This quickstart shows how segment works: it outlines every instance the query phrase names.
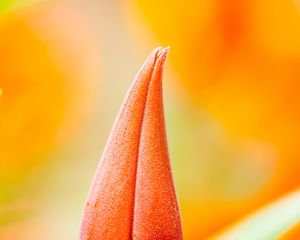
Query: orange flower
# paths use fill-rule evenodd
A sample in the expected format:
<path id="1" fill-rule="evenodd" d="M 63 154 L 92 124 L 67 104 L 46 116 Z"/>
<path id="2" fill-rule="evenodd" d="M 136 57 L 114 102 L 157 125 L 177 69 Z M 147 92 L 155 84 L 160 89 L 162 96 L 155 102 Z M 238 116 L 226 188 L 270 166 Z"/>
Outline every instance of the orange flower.
<path id="1" fill-rule="evenodd" d="M 141 19 L 132 19 L 132 23 L 137 26 L 137 37 L 141 36 L 140 24 L 144 18 L 146 22 L 160 42 L 170 44 L 175 51 L 171 59 L 182 87 L 186 91 L 187 95 L 200 110 L 204 110 L 222 126 L 226 140 L 232 138 L 235 143 L 228 140 L 222 147 L 234 155 L 245 150 L 244 146 L 250 142 L 254 146 L 247 146 L 248 152 L 257 152 L 261 157 L 250 158 L 240 156 L 220 161 L 207 173 L 216 177 L 204 181 L 201 177 L 190 179 L 190 184 L 201 185 L 194 189 L 194 194 L 182 196 L 182 218 L 187 239 L 204 239 L 212 232 L 273 199 L 300 186 L 299 170 L 300 126 L 300 113 L 299 109 L 300 99 L 299 89 L 300 65 L 300 27 L 300 16 L 299 5 L 293 0 L 285 0 L 241 1 L 237 0 L 195 1 L 177 1 L 175 5 L 172 0 L 155 1 L 135 0 L 125 2 L 132 5 L 128 12 L 128 18 L 141 15 Z M 214 161 L 206 161 L 196 153 L 189 153 L 192 168 L 196 169 L 199 164 L 207 165 Z M 238 166 L 256 166 L 260 171 L 246 167 L 242 167 L 252 174 L 252 179 L 244 181 L 240 176 L 244 175 Z M 239 190 L 238 184 L 245 193 L 236 198 Z M 187 141 L 191 150 L 198 146 Z M 273 156 L 269 158 L 263 154 L 269 151 Z M 203 124 L 194 119 L 195 127 Z M 212 153 L 207 158 L 217 159 Z M 232 182 L 226 186 L 226 181 L 231 178 Z M 193 222 L 203 222 L 200 226 Z M 214 184 L 218 181 L 225 184 Z M 220 130 L 217 134 L 224 135 Z M 247 157 L 251 154 L 241 154 Z M 135 14 L 137 9 L 140 15 Z M 202 190 L 201 186 L 207 187 Z"/>
<path id="2" fill-rule="evenodd" d="M 137 75 L 136 79 L 131 87 L 118 116 L 108 141 L 89 193 L 82 220 L 80 235 L 80 239 L 182 239 L 180 216 L 175 193 L 170 166 L 167 147 L 162 100 L 161 82 L 164 63 L 169 49 L 156 48 L 149 56 Z"/>

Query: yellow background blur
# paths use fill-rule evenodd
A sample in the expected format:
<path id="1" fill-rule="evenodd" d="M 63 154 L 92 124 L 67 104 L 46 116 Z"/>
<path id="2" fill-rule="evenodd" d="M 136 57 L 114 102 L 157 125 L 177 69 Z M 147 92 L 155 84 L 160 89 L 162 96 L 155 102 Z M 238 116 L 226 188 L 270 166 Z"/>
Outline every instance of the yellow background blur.
<path id="1" fill-rule="evenodd" d="M 58 240 L 77 239 L 81 212 L 88 189 L 107 137 L 118 109 L 131 81 L 147 55 L 154 47 L 170 45 L 171 49 L 165 73 L 164 92 L 167 129 L 170 152 L 178 196 L 180 202 L 185 239 L 202 239 L 228 226 L 264 204 L 300 186 L 300 107 L 300 2 L 296 0 L 204 0 L 200 1 L 142 0 L 94 0 L 90 1 L 80 0 L 1 0 L 0 5 L 0 162 L 0 240 L 54 239 Z"/>

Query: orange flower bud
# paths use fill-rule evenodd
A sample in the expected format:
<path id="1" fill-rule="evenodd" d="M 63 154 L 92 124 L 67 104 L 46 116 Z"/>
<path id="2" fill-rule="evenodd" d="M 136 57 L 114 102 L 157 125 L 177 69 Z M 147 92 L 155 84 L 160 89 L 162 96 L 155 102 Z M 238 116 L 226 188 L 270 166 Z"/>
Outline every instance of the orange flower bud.
<path id="1" fill-rule="evenodd" d="M 117 239 L 182 239 L 181 223 L 171 171 L 168 153 L 165 129 L 162 96 L 162 76 L 164 63 L 169 49 L 156 48 L 149 56 L 137 75 L 128 93 L 114 125 L 92 184 L 83 215 L 80 233 L 80 240 Z"/>

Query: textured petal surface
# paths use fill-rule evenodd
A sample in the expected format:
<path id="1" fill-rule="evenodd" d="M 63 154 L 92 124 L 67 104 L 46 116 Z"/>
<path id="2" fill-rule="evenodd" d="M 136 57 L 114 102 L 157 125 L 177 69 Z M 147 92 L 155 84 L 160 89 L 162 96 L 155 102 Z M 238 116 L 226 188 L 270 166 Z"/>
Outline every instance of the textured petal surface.
<path id="1" fill-rule="evenodd" d="M 109 138 L 92 184 L 82 219 L 80 239 L 181 239 L 181 227 L 178 207 L 170 169 L 165 132 L 162 102 L 161 82 L 163 66 L 168 49 L 156 48 L 149 56 L 136 77 L 121 108 Z"/>
<path id="2" fill-rule="evenodd" d="M 176 197 L 172 179 L 165 132 L 164 115 L 163 111 L 161 83 L 163 66 L 167 52 L 163 52 L 158 58 L 149 87 L 145 108 L 139 152 L 137 172 L 135 200 L 134 212 L 133 239 L 181 239 L 181 230 L 179 212 L 177 205 Z"/>

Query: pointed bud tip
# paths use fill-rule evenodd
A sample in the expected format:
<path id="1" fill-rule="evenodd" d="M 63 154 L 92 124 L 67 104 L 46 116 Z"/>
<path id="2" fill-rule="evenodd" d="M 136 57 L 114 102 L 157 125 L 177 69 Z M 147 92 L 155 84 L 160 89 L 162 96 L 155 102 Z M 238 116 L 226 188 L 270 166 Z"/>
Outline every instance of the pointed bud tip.
<path id="1" fill-rule="evenodd" d="M 165 55 L 167 55 L 170 49 L 170 47 L 168 46 L 164 48 L 161 47 L 155 48 L 158 49 L 158 56 Z"/>
<path id="2" fill-rule="evenodd" d="M 156 62 L 162 62 L 160 63 L 164 64 L 167 56 L 169 52 L 170 47 L 168 45 L 166 48 L 162 48 L 162 47 L 156 49 L 160 49 L 159 50 L 157 53 L 157 58 Z"/>

